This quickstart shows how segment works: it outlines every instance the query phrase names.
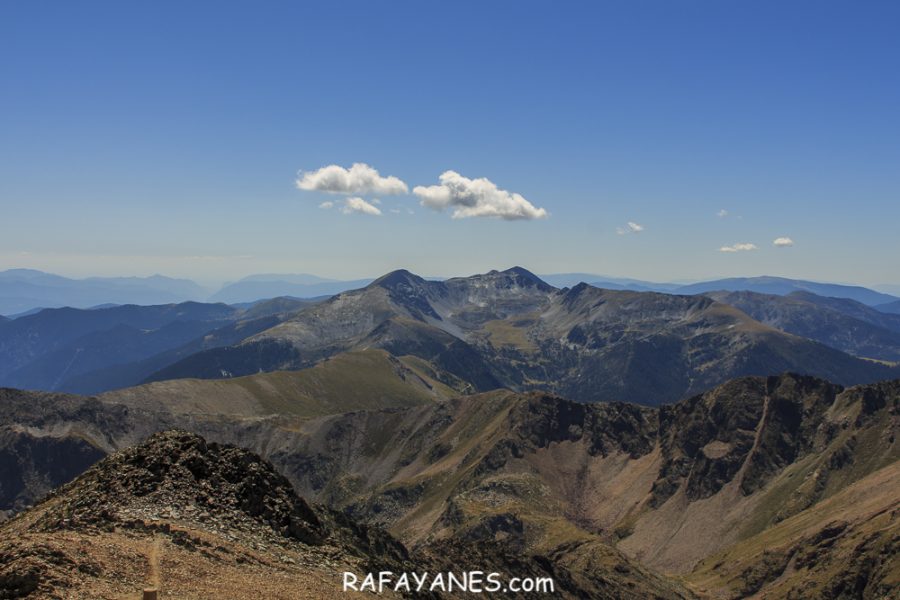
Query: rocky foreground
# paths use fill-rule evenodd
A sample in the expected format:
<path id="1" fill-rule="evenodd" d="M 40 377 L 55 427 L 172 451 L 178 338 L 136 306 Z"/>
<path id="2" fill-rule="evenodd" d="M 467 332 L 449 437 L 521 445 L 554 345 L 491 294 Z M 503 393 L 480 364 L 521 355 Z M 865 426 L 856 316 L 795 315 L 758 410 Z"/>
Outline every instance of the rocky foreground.
<path id="1" fill-rule="evenodd" d="M 84 577 L 84 597 L 97 597 L 99 581 L 120 595 L 147 583 L 154 544 L 162 544 L 166 589 L 199 590 L 202 583 L 271 586 L 282 580 L 288 596 L 295 594 L 302 575 L 316 574 L 320 595 L 332 594 L 349 559 L 384 565 L 399 556 L 417 566 L 468 565 L 516 574 L 553 573 L 564 595 L 588 597 L 679 597 L 691 592 L 704 598 L 804 598 L 882 600 L 900 586 L 900 380 L 849 388 L 798 375 L 741 378 L 684 401 L 658 409 L 618 403 L 581 404 L 549 394 L 500 391 L 449 399 L 427 399 L 429 379 L 377 352 L 355 355 L 352 362 L 329 361 L 307 374 L 277 374 L 278 386 L 219 385 L 146 396 L 135 392 L 98 399 L 0 389 L 0 507 L 17 514 L 106 455 L 150 439 L 149 444 L 114 456 L 0 530 L 7 541 L 20 534 L 39 545 L 8 547 L 0 564 L 11 589 L 21 588 L 22 557 L 59 550 L 62 563 L 44 560 L 45 573 L 29 583 Z M 356 396 L 321 393 L 313 403 L 305 391 L 323 383 L 343 382 L 347 364 L 368 380 Z M 241 561 L 215 559 L 172 542 L 184 536 L 210 536 L 211 548 L 236 546 L 232 554 L 252 557 Z M 81 556 L 104 556 L 105 547 L 118 565 L 133 555 L 130 573 L 78 567 Z M 178 427 L 223 445 L 165 442 L 153 433 Z M 376 532 L 403 550 L 399 555 L 372 550 L 353 531 Z M 271 463 L 283 480 L 254 456 L 225 444 L 251 449 Z M 380 394 L 395 382 L 409 394 Z M 254 541 L 261 531 L 287 542 Z M 248 490 L 270 490 L 270 495 L 244 497 Z M 228 408 L 228 414 L 209 412 L 214 403 Z M 180 565 L 186 565 L 183 586 L 177 589 Z M 157 533 L 162 524 L 180 533 Z M 262 563 L 272 568 L 254 575 Z"/>
<path id="2" fill-rule="evenodd" d="M 33 508 L 16 516 L 0 528 L 0 598 L 139 598 L 143 588 L 160 588 L 162 598 L 349 598 L 340 588 L 344 570 L 363 575 L 371 571 L 418 572 L 488 570 L 521 577 L 553 577 L 558 598 L 687 598 L 692 596 L 678 585 L 637 566 L 612 549 L 571 548 L 546 556 L 513 556 L 500 544 L 465 545 L 447 541 L 412 552 L 377 527 L 362 525 L 337 512 L 306 502 L 295 493 L 290 483 L 259 456 L 233 446 L 208 443 L 198 435 L 176 430 L 155 434 L 144 443 L 109 456 L 70 483 L 61 487 Z M 411 594 L 418 598 L 455 597 L 438 591 Z M 404 596 L 387 591 L 383 597 Z M 520 597 L 506 592 L 503 598 Z"/>

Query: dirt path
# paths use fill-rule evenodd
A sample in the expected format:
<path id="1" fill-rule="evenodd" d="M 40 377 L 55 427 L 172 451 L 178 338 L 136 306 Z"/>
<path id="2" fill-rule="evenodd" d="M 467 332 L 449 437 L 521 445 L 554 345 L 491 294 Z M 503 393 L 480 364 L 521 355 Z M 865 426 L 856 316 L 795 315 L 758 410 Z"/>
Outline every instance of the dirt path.
<path id="1" fill-rule="evenodd" d="M 159 565 L 159 561 L 161 550 L 161 540 L 158 536 L 154 538 L 149 555 L 149 564 L 150 568 L 149 579 L 149 587 L 159 590 L 161 587 L 161 582 Z"/>
<path id="2" fill-rule="evenodd" d="M 149 547 L 146 551 L 149 570 L 146 583 L 139 591 L 132 592 L 117 598 L 120 600 L 143 600 L 144 596 L 143 589 L 153 589 L 160 590 L 161 583 L 160 566 L 160 557 L 162 553 L 162 538 L 156 535 L 151 542 Z"/>

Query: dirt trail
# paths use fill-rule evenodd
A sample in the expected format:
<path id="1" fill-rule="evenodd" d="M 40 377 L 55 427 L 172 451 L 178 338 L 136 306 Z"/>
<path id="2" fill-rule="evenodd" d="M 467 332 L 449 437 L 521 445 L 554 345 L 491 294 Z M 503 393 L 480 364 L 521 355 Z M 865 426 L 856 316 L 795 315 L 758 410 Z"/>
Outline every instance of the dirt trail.
<path id="1" fill-rule="evenodd" d="M 149 587 L 159 590 L 161 586 L 161 582 L 159 566 L 159 561 L 161 546 L 161 540 L 159 537 L 155 537 L 150 550 L 149 557 L 149 564 L 150 568 L 149 579 Z"/>
<path id="2" fill-rule="evenodd" d="M 118 598 L 118 600 L 143 600 L 144 596 L 143 589 L 151 589 L 160 590 L 161 580 L 159 564 L 160 560 L 162 541 L 161 537 L 155 536 L 151 543 L 147 552 L 147 556 L 149 571 L 146 583 L 141 590 L 133 593 L 129 593 Z"/>

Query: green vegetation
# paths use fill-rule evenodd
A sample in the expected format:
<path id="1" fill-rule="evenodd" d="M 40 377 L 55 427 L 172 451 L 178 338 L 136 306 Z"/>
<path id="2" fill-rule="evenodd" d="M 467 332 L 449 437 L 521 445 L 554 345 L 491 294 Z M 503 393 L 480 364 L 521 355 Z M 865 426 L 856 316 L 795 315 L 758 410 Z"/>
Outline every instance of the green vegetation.
<path id="1" fill-rule="evenodd" d="M 325 360 L 311 368 L 299 371 L 281 371 L 221 380 L 205 380 L 189 379 L 158 382 L 105 394 L 102 398 L 107 401 L 148 408 L 155 407 L 178 413 L 222 414 L 236 416 L 288 415 L 310 417 L 362 410 L 420 405 L 446 397 L 447 386 L 437 386 L 401 361 L 380 350 L 366 350 L 341 354 Z"/>

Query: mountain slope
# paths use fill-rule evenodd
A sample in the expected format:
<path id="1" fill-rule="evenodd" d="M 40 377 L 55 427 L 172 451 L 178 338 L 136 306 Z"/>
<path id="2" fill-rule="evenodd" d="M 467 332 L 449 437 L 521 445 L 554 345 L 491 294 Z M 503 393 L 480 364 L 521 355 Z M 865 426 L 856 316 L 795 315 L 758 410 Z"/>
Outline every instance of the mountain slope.
<path id="1" fill-rule="evenodd" d="M 830 498 L 781 522 L 769 529 L 702 561 L 690 576 L 689 581 L 705 592 L 733 598 L 745 597 L 765 588 L 765 597 L 773 599 L 806 597 L 827 598 L 849 597 L 871 599 L 887 598 L 900 587 L 900 571 L 897 558 L 900 553 L 900 521 L 897 517 L 897 492 L 900 488 L 900 465 L 896 462 L 837 492 Z"/>
<path id="2" fill-rule="evenodd" d="M 771 374 L 789 370 L 821 376 L 846 385 L 886 379 L 899 372 L 885 365 L 859 359 L 798 336 L 789 335 L 758 322 L 739 310 L 701 297 L 603 290 L 584 284 L 560 291 L 522 268 L 442 281 L 427 281 L 404 270 L 385 275 L 363 289 L 346 292 L 314 306 L 300 310 L 277 325 L 248 337 L 236 344 L 191 355 L 148 377 L 148 382 L 187 377 L 216 378 L 247 375 L 255 372 L 305 368 L 324 358 L 353 349 L 381 347 L 398 356 L 410 355 L 432 363 L 478 392 L 505 387 L 518 390 L 547 389 L 580 401 L 623 400 L 653 405 L 678 400 L 738 376 Z"/>
<path id="3" fill-rule="evenodd" d="M 895 439 L 900 382 L 846 390 L 808 377 L 739 379 L 710 392 L 659 411 L 623 404 L 582 405 L 538 394 L 520 396 L 502 391 L 402 412 L 356 414 L 308 423 L 300 440 L 280 437 L 270 456 L 308 496 L 349 508 L 357 517 L 373 519 L 412 544 L 450 537 L 503 539 L 518 547 L 540 549 L 594 535 L 619 542 L 621 549 L 656 568 L 684 572 L 705 557 L 813 506 L 850 484 L 898 461 L 900 446 Z"/>
<path id="4" fill-rule="evenodd" d="M 880 310 L 850 299 L 825 297 L 808 292 L 793 292 L 789 297 L 800 299 L 825 307 L 878 327 L 894 331 L 900 331 L 900 316 L 885 313 Z"/>
<path id="5" fill-rule="evenodd" d="M 285 318 L 285 314 L 272 314 L 246 320 L 241 318 L 218 327 L 184 344 L 134 362 L 112 365 L 67 378 L 62 387 L 74 393 L 91 394 L 138 385 L 154 373 L 195 354 L 211 349 L 238 343 L 246 337 L 267 329 L 279 323 Z"/>
<path id="6" fill-rule="evenodd" d="M 361 288 L 314 303 L 281 298 L 238 308 L 221 305 L 186 304 L 157 307 L 124 306 L 88 311 L 54 309 L 0 324 L 0 385 L 93 394 L 140 383 L 186 378 L 221 379 L 274 371 L 304 369 L 339 353 L 377 348 L 427 363 L 452 388 L 469 393 L 504 388 L 524 391 L 543 388 L 579 401 L 622 400 L 655 405 L 684 398 L 735 377 L 792 371 L 810 374 L 848 385 L 895 377 L 900 369 L 889 364 L 900 357 L 894 318 L 849 300 L 769 296 L 741 293 L 719 296 L 764 321 L 726 304 L 696 297 L 647 292 L 604 290 L 584 284 L 560 291 L 522 268 L 431 282 L 406 271 L 394 271 Z M 843 351 L 886 363 L 858 359 Z"/>
<path id="7" fill-rule="evenodd" d="M 107 330 L 91 332 L 40 356 L 2 377 L 2 385 L 24 389 L 42 389 L 50 391 L 80 392 L 84 391 L 75 381 L 98 370 L 116 370 L 124 366 L 181 346 L 214 330 L 221 325 L 222 321 L 178 321 L 153 330 L 140 329 L 123 324 L 115 325 Z"/>
<path id="8" fill-rule="evenodd" d="M 698 297 L 602 290 L 585 285 L 579 285 L 559 295 L 553 305 L 539 316 L 526 335 L 536 341 L 541 350 L 528 367 L 537 366 L 522 383 L 535 388 L 552 390 L 572 399 L 587 401 L 613 399 L 651 404 L 675 401 L 739 376 L 760 375 L 791 371 L 811 374 L 845 384 L 873 381 L 891 376 L 891 369 L 854 358 L 806 339 L 785 334 L 758 322 L 735 308 Z M 510 347 L 507 351 L 513 360 L 525 360 L 529 352 Z"/>
<path id="9" fill-rule="evenodd" d="M 236 447 L 212 443 L 182 430 L 153 435 L 143 444 L 118 453 L 106 459 L 32 509 L 2 526 L 0 553 L 0 593 L 13 594 L 121 596 L 151 585 L 170 595 L 198 597 L 287 597 L 328 598 L 339 597 L 343 571 L 361 574 L 373 571 L 432 573 L 450 570 L 494 570 L 519 576 L 554 577 L 556 598 L 686 598 L 690 595 L 676 585 L 633 564 L 612 549 L 591 564 L 601 572 L 571 569 L 587 557 L 563 548 L 551 556 L 515 557 L 498 546 L 446 544 L 412 553 L 385 533 L 355 522 L 324 507 L 311 505 L 296 495 L 289 482 L 258 456 Z M 415 597 L 450 598 L 457 594 L 432 591 Z M 505 597 L 527 597 L 523 594 L 501 594 Z M 386 597 L 400 597 L 391 590 Z"/>
<path id="10" fill-rule="evenodd" d="M 787 296 L 764 295 L 753 292 L 714 292 L 705 295 L 717 301 L 736 307 L 761 323 L 782 331 L 817 341 L 831 347 L 856 356 L 893 362 L 900 361 L 900 321 L 852 300 L 822 298 L 806 292 L 794 293 Z"/>
<path id="11" fill-rule="evenodd" d="M 109 452 L 131 444 L 156 431 L 192 422 L 199 432 L 210 432 L 237 441 L 234 432 L 256 427 L 262 418 L 271 418 L 274 426 L 294 427 L 305 418 L 351 411 L 407 407 L 428 403 L 453 395 L 457 392 L 437 379 L 441 372 L 423 362 L 396 359 L 385 352 L 375 349 L 336 356 L 306 371 L 268 373 L 227 380 L 175 380 L 109 392 L 96 399 L 70 395 L 0 389 L 0 511 L 19 510 L 76 475 Z M 262 433 L 250 432 L 251 440 Z"/>
<path id="12" fill-rule="evenodd" d="M 896 314 L 900 314 L 900 300 L 897 301 L 880 304 L 876 306 L 878 310 L 885 313 Z"/>
<path id="13" fill-rule="evenodd" d="M 555 291 L 532 275 L 512 270 L 502 273 L 494 272 L 473 278 L 431 282 L 404 271 L 397 271 L 380 278 L 365 288 L 343 294 L 301 311 L 291 318 L 234 346 L 211 350 L 188 357 L 149 377 L 148 381 L 188 377 L 210 378 L 247 375 L 255 372 L 309 367 L 322 359 L 343 351 L 373 347 L 385 348 L 397 355 L 413 354 L 425 360 L 434 361 L 447 372 L 468 382 L 477 390 L 499 387 L 502 383 L 493 376 L 481 355 L 464 340 L 464 330 L 475 328 L 484 321 L 534 308 L 547 300 Z"/>
<path id="14" fill-rule="evenodd" d="M 179 305 L 145 306 L 130 305 L 88 310 L 74 309 L 50 309 L 9 322 L 0 322 L 0 355 L 5 361 L 0 364 L 0 384 L 20 388 L 91 394 L 138 384 L 153 373 L 179 360 L 203 350 L 237 343 L 249 336 L 274 326 L 302 308 L 316 303 L 286 298 L 274 298 L 243 309 L 219 304 L 184 303 Z"/>
<path id="15" fill-rule="evenodd" d="M 0 379 L 34 360 L 69 346 L 69 353 L 75 353 L 80 339 L 88 343 L 86 336 L 109 331 L 117 327 L 124 327 L 136 332 L 159 329 L 176 323 L 209 323 L 209 330 L 235 317 L 240 311 L 223 304 L 188 303 L 151 306 L 124 305 L 111 308 L 91 310 L 69 308 L 49 309 L 0 324 Z M 109 351 L 109 339 L 99 340 L 101 352 Z M 59 356 L 54 359 L 65 364 L 65 358 Z"/>
<path id="16" fill-rule="evenodd" d="M 238 443 L 265 456 L 305 497 L 348 512 L 355 520 L 382 525 L 418 553 L 444 548 L 490 548 L 497 543 L 521 555 L 536 554 L 572 568 L 569 575 L 586 586 L 599 583 L 577 579 L 622 563 L 622 552 L 633 560 L 621 571 L 644 581 L 656 570 L 680 575 L 702 593 L 720 597 L 745 597 L 752 589 L 764 593 L 815 586 L 822 598 L 839 598 L 849 572 L 863 590 L 879 590 L 891 585 L 900 557 L 889 545 L 894 519 L 880 508 L 900 495 L 895 473 L 900 455 L 900 380 L 850 388 L 798 375 L 740 378 L 681 402 L 656 409 L 629 404 L 581 404 L 543 393 L 518 394 L 504 391 L 413 404 L 330 415 L 328 409 L 345 410 L 341 393 L 318 406 L 305 399 L 302 390 L 342 379 L 311 371 L 299 383 L 269 388 L 273 404 L 257 401 L 259 390 L 237 380 L 191 382 L 192 391 L 153 395 L 149 386 L 130 397 L 93 399 L 3 391 L 0 434 L 28 461 L 7 461 L 11 481 L 47 481 L 54 458 L 35 449 L 79 441 L 106 453 L 178 424 L 219 442 Z M 347 356 L 349 374 L 360 360 L 397 367 L 394 359 L 379 351 Z M 845 557 L 872 568 L 848 570 Z M 293 376 L 293 372 L 258 375 L 261 380 Z M 427 382 L 420 364 L 406 366 Z M 336 359 L 317 368 L 326 371 L 342 364 Z M 818 568 L 802 556 L 821 555 Z M 27 489 L 18 496 L 20 508 L 29 498 Z M 424 389 L 401 369 L 413 389 Z"/>
<path id="17" fill-rule="evenodd" d="M 100 397 L 104 401 L 149 410 L 169 411 L 178 414 L 211 414 L 247 417 L 273 415 L 316 416 L 360 410 L 420 405 L 456 395 L 456 391 L 433 379 L 416 364 L 411 365 L 380 350 L 373 349 L 336 355 L 311 368 L 299 371 L 282 371 L 222 380 L 202 380 L 180 379 L 153 383 L 106 393 Z"/>

